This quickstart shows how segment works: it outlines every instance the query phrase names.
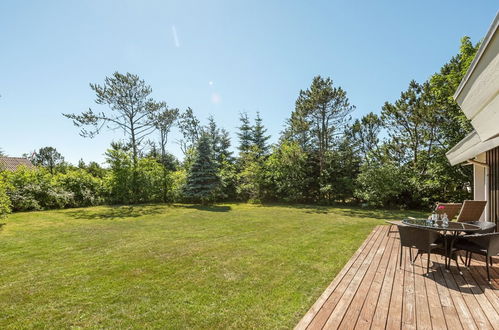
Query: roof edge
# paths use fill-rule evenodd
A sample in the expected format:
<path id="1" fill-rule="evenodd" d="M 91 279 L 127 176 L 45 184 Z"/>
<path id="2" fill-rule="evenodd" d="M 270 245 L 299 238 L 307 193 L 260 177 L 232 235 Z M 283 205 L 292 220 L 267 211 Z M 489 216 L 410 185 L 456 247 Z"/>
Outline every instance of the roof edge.
<path id="1" fill-rule="evenodd" d="M 454 100 L 458 98 L 474 71 L 483 54 L 488 46 L 499 25 L 499 10 L 498 10 L 494 19 L 490 26 L 488 31 L 479 48 L 464 77 L 461 81 L 453 96 Z"/>

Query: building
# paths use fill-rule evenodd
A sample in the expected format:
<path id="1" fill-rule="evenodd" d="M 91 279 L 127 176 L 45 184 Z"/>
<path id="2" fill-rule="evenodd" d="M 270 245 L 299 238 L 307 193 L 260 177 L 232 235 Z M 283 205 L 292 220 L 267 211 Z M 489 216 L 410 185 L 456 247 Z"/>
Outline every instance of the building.
<path id="1" fill-rule="evenodd" d="M 475 200 L 484 200 L 488 202 L 481 220 L 492 221 L 498 223 L 499 215 L 499 33 L 497 33 L 499 22 L 499 12 L 498 12 L 475 57 L 454 95 L 454 98 L 474 127 L 473 131 L 445 154 L 452 165 L 458 165 L 466 162 L 472 164 L 474 171 L 474 181 L 473 188 Z"/>
<path id="2" fill-rule="evenodd" d="M 19 157 L 0 157 L 0 171 L 3 170 L 13 171 L 17 170 L 20 166 L 24 166 L 28 168 L 29 169 L 34 169 L 36 168 L 28 159 Z"/>

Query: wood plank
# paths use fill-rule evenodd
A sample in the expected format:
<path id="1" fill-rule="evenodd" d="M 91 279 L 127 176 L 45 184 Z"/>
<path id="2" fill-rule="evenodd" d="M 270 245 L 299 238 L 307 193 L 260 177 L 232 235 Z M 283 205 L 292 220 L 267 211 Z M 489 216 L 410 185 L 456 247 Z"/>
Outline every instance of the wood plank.
<path id="1" fill-rule="evenodd" d="M 424 282 L 426 290 L 428 305 L 432 327 L 436 329 L 445 329 L 447 326 L 446 321 L 444 316 L 444 312 L 441 304 L 439 295 L 434 277 L 435 267 L 441 266 L 437 263 L 433 262 L 434 258 L 439 258 L 436 256 L 431 254 L 430 259 L 431 260 L 430 267 L 431 267 L 429 272 L 424 278 Z M 420 260 L 420 267 L 426 267 L 426 261 Z M 459 320 L 455 326 L 454 324 L 454 329 L 461 327 Z M 419 328 L 419 322 L 418 325 Z"/>
<path id="2" fill-rule="evenodd" d="M 375 245 L 371 251 L 366 257 L 364 261 L 351 281 L 333 310 L 331 312 L 324 325 L 325 328 L 329 329 L 333 329 L 337 328 L 341 321 L 352 300 L 360 285 L 366 273 L 373 263 L 373 261 L 380 253 L 380 247 L 383 242 L 387 241 L 388 237 L 386 236 L 386 232 L 383 231 L 384 235 L 381 235 L 379 239 L 377 240 Z"/>
<path id="3" fill-rule="evenodd" d="M 380 329 L 385 328 L 387 321 L 395 274 L 396 269 L 398 268 L 400 245 L 399 239 L 395 236 L 392 240 L 392 251 L 389 262 L 382 285 L 381 290 L 372 320 L 371 328 L 376 329 Z M 365 315 L 361 313 L 360 319 L 357 323 L 360 329 L 364 328 L 364 324 L 369 321 L 369 315 L 368 317 L 369 310 L 366 310 Z"/>
<path id="4" fill-rule="evenodd" d="M 403 267 L 405 267 L 404 261 L 401 268 L 399 263 L 400 253 L 402 253 L 403 259 L 407 259 L 409 254 L 408 253 L 408 249 L 406 248 L 400 251 L 400 243 L 399 245 L 399 252 L 397 256 L 396 266 L 395 271 L 391 295 L 389 305 L 389 310 L 387 318 L 386 327 L 388 329 L 400 329 L 402 321 L 402 307 L 405 302 L 404 299 L 404 277 L 405 271 Z"/>
<path id="5" fill-rule="evenodd" d="M 307 329 L 321 329 L 327 321 L 330 314 L 338 302 L 358 270 L 365 261 L 366 258 L 377 243 L 376 243 L 382 236 L 384 232 L 380 226 L 373 237 L 362 251 L 357 259 L 339 282 L 336 287 L 323 304 L 309 324 Z"/>
<path id="6" fill-rule="evenodd" d="M 473 317 L 469 310 L 459 289 L 452 275 L 447 270 L 442 270 L 442 274 L 444 278 L 446 285 L 449 289 L 450 294 L 455 307 L 459 318 L 463 327 L 467 329 L 478 329 L 475 322 Z"/>
<path id="7" fill-rule="evenodd" d="M 435 282 L 440 301 L 446 322 L 447 328 L 452 329 L 464 329 L 459 318 L 457 310 L 452 299 L 450 291 L 448 288 L 443 275 L 444 269 L 444 264 L 439 263 L 437 268 L 431 274 Z M 433 254 L 432 259 L 433 263 L 437 263 L 437 256 Z"/>
<path id="8" fill-rule="evenodd" d="M 415 284 L 414 275 L 414 268 L 410 261 L 410 255 L 408 252 L 406 256 L 403 263 L 404 267 L 404 288 L 403 292 L 404 296 L 404 301 L 402 311 L 402 329 L 417 329 L 416 312 Z M 415 250 L 413 250 L 413 256 L 416 254 Z M 403 249 L 409 251 L 409 248 L 405 248 Z"/>
<path id="9" fill-rule="evenodd" d="M 371 232 L 363 243 L 343 268 L 337 275 L 324 292 L 317 300 L 314 304 L 296 326 L 295 329 L 305 329 L 310 323 L 313 319 L 334 290 L 345 275 L 350 269 L 355 262 L 359 257 L 371 240 L 373 240 L 378 232 L 378 231 L 382 229 L 381 226 L 376 226 Z"/>
<path id="10" fill-rule="evenodd" d="M 425 259 L 423 264 L 423 257 L 427 257 L 425 253 L 424 255 L 419 257 L 415 262 L 414 267 L 415 272 L 414 277 L 415 284 L 416 318 L 417 329 L 423 329 L 427 330 L 432 329 L 432 325 L 429 307 L 429 303 L 427 295 L 425 283 L 426 271 L 426 258 Z"/>
<path id="11" fill-rule="evenodd" d="M 364 276 L 349 305 L 345 309 L 343 313 L 343 321 L 338 317 L 330 321 L 326 324 L 328 327 L 333 328 L 338 326 L 342 329 L 353 329 L 355 326 L 361 310 L 365 303 L 375 305 L 377 301 L 377 294 L 372 301 L 367 301 L 368 293 L 378 291 L 372 287 L 379 268 L 382 276 L 386 270 L 386 264 L 380 270 L 380 264 L 384 257 L 386 260 L 386 255 L 389 255 L 389 247 L 388 242 L 391 241 L 386 234 L 385 237 L 378 247 L 378 249 L 372 261 L 369 266 L 369 268 Z M 337 315 L 341 315 L 342 311 L 337 311 L 340 307 L 339 305 L 335 311 Z M 345 295 L 342 299 L 346 304 Z M 377 281 L 381 284 L 382 279 Z"/>
<path id="12" fill-rule="evenodd" d="M 491 294 L 490 290 L 482 285 L 476 281 L 472 275 L 469 270 L 463 270 L 463 277 L 475 297 L 478 304 L 483 310 L 491 325 L 495 329 L 499 329 L 499 299 L 493 294 Z"/>
<path id="13" fill-rule="evenodd" d="M 395 265 L 398 244 L 395 244 L 396 240 L 392 238 L 387 242 L 388 245 L 386 250 L 376 272 L 376 274 L 359 315 L 357 322 L 353 325 L 357 329 L 369 329 L 369 328 L 373 322 L 373 318 L 376 311 L 380 310 L 380 313 L 384 313 L 382 310 L 384 306 L 384 311 L 385 316 L 382 322 L 382 327 L 384 327 L 386 323 L 386 316 L 388 312 L 388 304 L 378 306 L 378 302 L 386 279 L 391 278 L 393 281 L 393 273 Z M 391 284 L 387 291 L 391 293 Z"/>
<path id="14" fill-rule="evenodd" d="M 462 275 L 459 274 L 456 269 L 456 271 L 450 273 L 454 278 L 455 282 L 463 297 L 463 298 L 467 305 L 479 329 L 493 329 L 485 314 L 484 310 L 482 308 L 483 306 L 477 302 L 476 298 L 471 290 L 468 286 Z"/>

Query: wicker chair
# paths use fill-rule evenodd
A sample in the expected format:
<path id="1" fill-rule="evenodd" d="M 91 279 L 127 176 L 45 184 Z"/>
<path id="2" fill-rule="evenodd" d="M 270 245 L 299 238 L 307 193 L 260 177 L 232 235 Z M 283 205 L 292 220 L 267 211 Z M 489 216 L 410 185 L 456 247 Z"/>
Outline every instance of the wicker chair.
<path id="1" fill-rule="evenodd" d="M 400 236 L 400 268 L 402 265 L 402 253 L 403 247 L 409 247 L 410 258 L 412 264 L 416 260 L 417 256 L 423 253 L 427 253 L 427 274 L 429 271 L 430 257 L 430 253 L 435 253 L 446 256 L 445 251 L 441 243 L 439 242 L 441 235 L 436 231 L 418 228 L 402 225 L 397 225 Z M 416 248 L 418 251 L 414 259 L 412 259 L 412 248 Z M 459 270 L 459 265 L 457 265 L 457 259 L 456 264 Z"/>
<path id="2" fill-rule="evenodd" d="M 440 215 L 445 213 L 448 217 L 449 221 L 452 221 L 457 215 L 461 209 L 463 204 L 461 203 L 437 203 L 436 207 L 435 212 Z"/>
<path id="3" fill-rule="evenodd" d="M 457 222 L 468 222 L 479 221 L 487 203 L 486 201 L 465 200 L 463 204 L 460 212 L 457 218 Z"/>
<path id="4" fill-rule="evenodd" d="M 462 250 L 467 252 L 466 259 L 467 257 L 466 264 L 469 268 L 471 261 L 471 257 L 472 253 L 476 253 L 485 256 L 486 262 L 487 275 L 489 283 L 491 282 L 490 276 L 489 265 L 492 266 L 492 256 L 497 256 L 499 253 L 499 232 L 497 233 L 491 233 L 481 234 L 467 235 L 463 236 L 457 240 L 453 247 L 453 250 Z"/>

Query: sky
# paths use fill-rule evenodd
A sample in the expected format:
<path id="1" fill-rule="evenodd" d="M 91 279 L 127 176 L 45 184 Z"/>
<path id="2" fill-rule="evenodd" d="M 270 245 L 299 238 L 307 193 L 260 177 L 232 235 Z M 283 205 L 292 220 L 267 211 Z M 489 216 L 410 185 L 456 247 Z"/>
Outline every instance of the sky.
<path id="1" fill-rule="evenodd" d="M 188 1 L 108 1 L 104 0 L 80 1 L 29 1 L 1 0 L 0 8 L 0 148 L 10 156 L 20 156 L 46 146 L 53 146 L 70 162 L 75 163 L 79 160 L 105 162 L 104 153 L 111 141 L 125 138 L 120 131 L 107 131 L 92 139 L 80 137 L 77 128 L 61 113 L 78 113 L 88 109 L 103 110 L 94 103 L 95 96 L 88 83 L 101 83 L 115 71 L 136 73 L 152 87 L 154 99 L 180 109 L 191 107 L 203 123 L 212 114 L 218 124 L 232 132 L 232 145 L 237 146 L 236 135 L 239 113 L 246 111 L 251 118 L 259 111 L 273 143 L 277 141 L 286 119 L 290 116 L 300 89 L 306 89 L 316 75 L 333 78 L 334 84 L 346 90 L 351 103 L 357 107 L 352 117 L 358 118 L 369 112 L 379 113 L 384 102 L 396 100 L 412 78 L 422 83 L 458 52 L 460 39 L 467 34 L 475 44 L 484 37 L 498 10 L 497 1 L 399 1 Z M 168 150 L 181 159 L 182 155 L 177 142 L 181 134 L 175 128 L 169 136 Z"/>

